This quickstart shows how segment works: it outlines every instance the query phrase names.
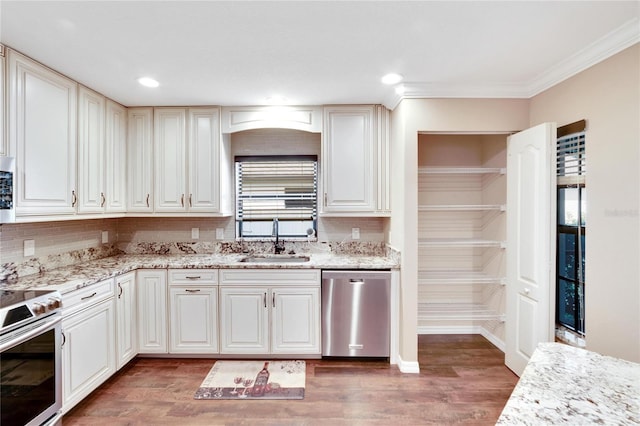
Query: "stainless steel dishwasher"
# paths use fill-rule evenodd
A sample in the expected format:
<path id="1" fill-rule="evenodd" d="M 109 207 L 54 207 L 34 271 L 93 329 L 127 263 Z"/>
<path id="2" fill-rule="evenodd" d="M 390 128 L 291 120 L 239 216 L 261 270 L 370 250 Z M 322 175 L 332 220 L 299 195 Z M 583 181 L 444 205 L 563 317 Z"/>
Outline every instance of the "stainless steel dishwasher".
<path id="1" fill-rule="evenodd" d="M 324 270 L 322 274 L 322 356 L 353 357 L 389 357 L 390 347 L 390 271 L 336 271 Z"/>

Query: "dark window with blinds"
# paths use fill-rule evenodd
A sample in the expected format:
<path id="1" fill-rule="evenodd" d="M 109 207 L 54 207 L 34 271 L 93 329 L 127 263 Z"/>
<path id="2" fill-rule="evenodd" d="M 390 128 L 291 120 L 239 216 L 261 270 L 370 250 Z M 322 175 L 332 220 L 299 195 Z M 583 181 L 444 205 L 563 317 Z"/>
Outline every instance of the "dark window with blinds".
<path id="1" fill-rule="evenodd" d="M 586 201 L 586 187 L 585 183 L 586 171 L 585 131 L 561 136 L 557 140 L 557 235 L 556 322 L 580 334 L 584 334 L 585 270 Z"/>
<path id="2" fill-rule="evenodd" d="M 235 160 L 236 192 L 236 234 L 238 238 L 269 238 L 273 237 L 288 238 L 306 237 L 310 229 L 316 232 L 317 222 L 317 156 L 237 156 Z"/>

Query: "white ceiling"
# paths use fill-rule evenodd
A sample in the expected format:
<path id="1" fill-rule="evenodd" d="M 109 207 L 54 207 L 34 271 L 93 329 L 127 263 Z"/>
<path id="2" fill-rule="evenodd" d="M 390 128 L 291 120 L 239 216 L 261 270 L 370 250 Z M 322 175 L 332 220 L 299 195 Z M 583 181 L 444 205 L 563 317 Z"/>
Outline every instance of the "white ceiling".
<path id="1" fill-rule="evenodd" d="M 393 71 L 405 75 L 406 97 L 529 97 L 640 40 L 640 1 L 466 1 L 283 1 L 4 1 L 0 2 L 0 41 L 127 106 L 158 105 L 264 105 L 270 96 L 285 96 L 288 104 L 313 105 L 340 103 L 383 103 L 392 107 L 400 100 L 393 87 L 380 84 L 381 75 Z M 154 90 L 139 86 L 136 78 L 149 75 L 159 80 L 161 86 Z"/>

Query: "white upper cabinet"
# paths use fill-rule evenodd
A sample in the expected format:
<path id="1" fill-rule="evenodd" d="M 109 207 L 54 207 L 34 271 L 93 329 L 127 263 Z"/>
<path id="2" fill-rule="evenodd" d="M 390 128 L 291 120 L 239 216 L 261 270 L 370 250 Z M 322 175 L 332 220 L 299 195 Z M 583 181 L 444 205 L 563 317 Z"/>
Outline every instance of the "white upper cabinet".
<path id="1" fill-rule="evenodd" d="M 10 49 L 8 53 L 9 99 L 9 154 L 16 157 L 17 179 L 16 215 L 19 220 L 29 220 L 29 216 L 73 215 L 76 210 L 76 150 L 77 84 L 71 80 Z"/>
<path id="2" fill-rule="evenodd" d="M 127 212 L 144 212 L 149 213 L 153 212 L 153 108 L 128 108 L 127 160 L 128 168 L 127 183 L 127 196 L 128 200 L 127 207 Z"/>
<path id="3" fill-rule="evenodd" d="M 125 175 L 126 171 L 126 109 L 120 105 L 87 88 L 79 86 L 78 117 L 78 213 L 126 212 L 126 207 Z"/>
<path id="4" fill-rule="evenodd" d="M 127 112 L 126 108 L 119 104 L 107 99 L 106 104 L 105 136 L 106 166 L 105 174 L 106 178 L 105 186 L 105 208 L 107 212 L 126 212 L 126 168 L 127 160 L 126 156 L 127 152 L 126 140 L 127 130 Z"/>
<path id="5" fill-rule="evenodd" d="M 155 211 L 167 213 L 218 213 L 220 209 L 220 148 L 220 124 L 218 108 L 156 108 L 154 112 L 154 139 L 155 161 Z"/>
<path id="6" fill-rule="evenodd" d="M 388 112 L 382 106 L 330 106 L 324 108 L 324 128 L 322 144 L 322 171 L 323 189 L 322 214 L 328 216 L 389 216 L 388 177 Z"/>
<path id="7" fill-rule="evenodd" d="M 188 114 L 188 121 L 189 125 L 188 136 L 188 210 L 192 212 L 217 212 L 220 208 L 220 151 L 219 110 L 215 108 L 202 108 L 200 109 L 189 109 Z"/>
<path id="8" fill-rule="evenodd" d="M 186 211 L 185 197 L 186 189 L 186 164 L 185 160 L 186 148 L 186 133 L 185 129 L 186 113 L 185 108 L 155 108 L 154 113 L 154 142 L 155 164 L 155 212 L 179 212 Z"/>
<path id="9" fill-rule="evenodd" d="M 78 114 L 78 213 L 103 213 L 106 202 L 105 193 L 105 149 L 104 140 L 105 98 L 101 95 L 80 85 L 79 89 Z"/>

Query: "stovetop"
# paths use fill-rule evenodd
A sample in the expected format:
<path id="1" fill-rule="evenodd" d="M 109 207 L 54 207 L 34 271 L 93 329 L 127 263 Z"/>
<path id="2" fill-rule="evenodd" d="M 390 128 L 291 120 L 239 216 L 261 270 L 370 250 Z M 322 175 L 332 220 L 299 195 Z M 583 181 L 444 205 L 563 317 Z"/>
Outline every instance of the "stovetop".
<path id="1" fill-rule="evenodd" d="M 30 300 L 39 298 L 42 296 L 49 294 L 57 293 L 57 291 L 53 290 L 0 290 L 0 310 L 9 307 L 13 305 L 22 303 L 30 301 Z M 57 297 L 61 297 L 58 293 Z"/>
<path id="2" fill-rule="evenodd" d="M 4 333 L 29 324 L 43 317 L 58 313 L 61 309 L 61 294 L 56 290 L 0 290 L 0 333 Z"/>

